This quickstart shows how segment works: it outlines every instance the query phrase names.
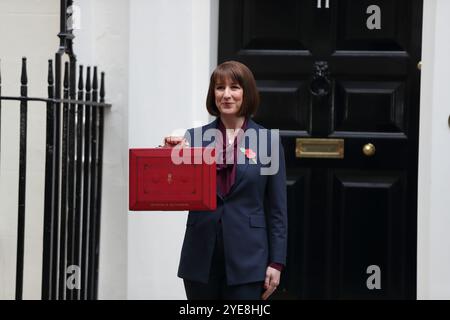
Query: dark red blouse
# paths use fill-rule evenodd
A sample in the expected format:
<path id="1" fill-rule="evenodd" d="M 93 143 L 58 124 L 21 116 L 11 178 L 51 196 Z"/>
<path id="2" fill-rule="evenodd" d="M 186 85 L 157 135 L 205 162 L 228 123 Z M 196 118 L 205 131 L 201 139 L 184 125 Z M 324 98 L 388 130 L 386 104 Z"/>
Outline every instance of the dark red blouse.
<path id="1" fill-rule="evenodd" d="M 223 139 L 218 147 L 219 155 L 222 159 L 222 163 L 218 163 L 216 166 L 217 174 L 217 187 L 221 195 L 224 196 L 228 195 L 229 192 L 235 181 L 236 175 L 237 146 L 239 143 L 242 136 L 239 136 L 235 138 L 233 143 L 229 145 L 226 133 L 226 129 L 223 123 L 219 118 L 218 124 L 218 128 L 222 135 Z M 248 121 L 246 118 L 241 128 L 245 132 L 247 125 Z M 231 161 L 231 157 L 233 157 L 234 161 Z M 229 159 L 227 164 L 227 158 Z"/>

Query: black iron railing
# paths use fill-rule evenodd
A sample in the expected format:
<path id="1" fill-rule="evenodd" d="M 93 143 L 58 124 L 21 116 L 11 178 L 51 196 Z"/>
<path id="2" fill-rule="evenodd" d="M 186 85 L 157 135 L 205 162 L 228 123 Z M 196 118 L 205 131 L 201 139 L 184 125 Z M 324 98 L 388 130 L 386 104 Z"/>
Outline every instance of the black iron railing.
<path id="1" fill-rule="evenodd" d="M 102 71 L 99 90 L 97 67 L 93 68 L 91 77 L 91 67 L 86 67 L 86 78 L 83 77 L 83 66 L 79 66 L 78 86 L 76 80 L 76 58 L 72 46 L 73 35 L 66 24 L 70 15 L 67 10 L 72 4 L 72 0 L 61 0 L 61 19 L 60 46 L 55 56 L 55 62 L 48 60 L 48 98 L 28 97 L 27 92 L 28 87 L 26 58 L 22 58 L 21 83 L 20 97 L 1 96 L 1 66 L 0 70 L 0 121 L 3 100 L 20 101 L 19 197 L 18 208 L 17 257 L 16 278 L 16 299 L 22 299 L 24 258 L 26 173 L 27 149 L 27 113 L 29 101 L 40 101 L 47 111 L 44 215 L 43 248 L 42 299 L 57 299 L 80 300 L 97 298 L 101 211 L 104 113 L 104 109 L 112 106 L 105 103 L 105 77 Z M 62 65 L 63 55 L 67 55 L 69 61 L 64 63 L 64 71 Z"/>

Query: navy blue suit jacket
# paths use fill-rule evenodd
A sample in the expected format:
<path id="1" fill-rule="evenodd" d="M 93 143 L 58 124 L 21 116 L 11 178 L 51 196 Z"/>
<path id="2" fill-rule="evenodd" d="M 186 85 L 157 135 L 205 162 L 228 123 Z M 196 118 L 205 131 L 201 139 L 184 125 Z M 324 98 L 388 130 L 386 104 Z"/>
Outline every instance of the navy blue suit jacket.
<path id="1" fill-rule="evenodd" d="M 245 158 L 245 164 L 237 164 L 236 173 L 236 179 L 229 193 L 224 197 L 217 193 L 217 210 L 208 212 L 202 211 L 190 211 L 188 215 L 186 231 L 181 253 L 178 276 L 185 279 L 204 283 L 208 282 L 219 218 L 222 222 L 224 247 L 226 266 L 227 285 L 234 285 L 260 281 L 264 281 L 268 264 L 272 262 L 286 265 L 287 237 L 287 215 L 286 182 L 284 151 L 280 139 L 278 152 L 279 170 L 275 175 L 260 175 L 260 167 L 269 167 L 271 164 L 260 164 L 260 154 L 254 150 L 257 154 L 256 159 L 257 164 L 249 163 L 249 159 Z M 203 133 L 208 129 L 216 129 L 218 119 L 200 128 L 189 129 L 186 136 L 192 147 L 208 146 L 212 142 L 204 141 L 194 134 L 194 130 Z M 253 129 L 257 132 L 265 132 L 269 138 L 273 137 L 270 130 L 260 130 L 265 129 L 249 118 L 247 129 Z M 271 145 L 269 141 L 265 154 L 271 155 Z M 242 147 L 248 148 L 243 139 L 238 149 Z"/>

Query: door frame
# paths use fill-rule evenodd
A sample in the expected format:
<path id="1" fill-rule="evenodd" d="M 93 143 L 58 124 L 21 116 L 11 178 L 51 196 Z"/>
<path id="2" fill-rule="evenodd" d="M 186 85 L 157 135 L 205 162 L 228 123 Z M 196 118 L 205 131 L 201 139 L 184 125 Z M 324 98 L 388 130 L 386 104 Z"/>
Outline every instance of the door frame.
<path id="1" fill-rule="evenodd" d="M 447 123 L 450 112 L 447 107 L 450 103 L 450 84 L 446 76 L 450 71 L 448 33 L 450 22 L 447 17 L 450 12 L 450 2 L 443 0 L 425 0 L 423 11 L 422 58 L 421 85 L 419 147 L 418 187 L 417 274 L 417 299 L 450 299 L 450 256 L 442 254 L 447 252 L 450 245 L 450 233 L 443 229 L 450 224 L 448 213 L 450 206 L 450 200 L 446 193 L 450 185 L 450 170 L 446 168 L 450 162 L 450 151 L 447 147 L 450 143 L 450 130 Z"/>
<path id="2" fill-rule="evenodd" d="M 441 226 L 449 225 L 445 209 L 450 208 L 450 197 L 440 190 L 447 190 L 441 186 L 450 188 L 449 175 L 442 174 L 442 170 L 450 160 L 450 150 L 443 154 L 450 143 L 450 128 L 446 126 L 447 120 L 443 121 L 442 116 L 448 117 L 450 113 L 445 107 L 450 104 L 450 84 L 447 80 L 447 88 L 442 87 L 446 84 L 445 72 L 450 70 L 450 62 L 447 58 L 450 54 L 450 46 L 446 44 L 450 27 L 450 20 L 447 16 L 450 12 L 450 0 L 425 0 L 423 6 L 422 43 L 422 58 L 423 64 L 421 74 L 420 97 L 420 106 L 429 106 L 420 108 L 418 181 L 417 244 L 417 299 L 423 299 L 450 298 L 450 271 L 450 255 L 443 260 L 440 253 L 447 252 L 450 245 L 450 233 L 436 233 Z M 216 32 L 211 32 L 211 57 L 215 56 L 211 69 L 217 65 L 218 24 L 219 20 L 218 0 L 210 0 L 214 9 L 211 13 L 211 28 Z M 436 184 L 435 188 L 431 184 L 431 180 Z M 203 110 L 203 106 L 198 106 L 199 110 Z"/>

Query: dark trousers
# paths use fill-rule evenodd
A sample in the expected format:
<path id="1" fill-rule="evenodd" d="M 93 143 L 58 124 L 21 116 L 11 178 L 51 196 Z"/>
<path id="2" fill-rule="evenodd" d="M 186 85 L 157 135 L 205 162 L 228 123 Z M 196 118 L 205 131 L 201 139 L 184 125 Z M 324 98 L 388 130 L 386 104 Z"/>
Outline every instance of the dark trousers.
<path id="1" fill-rule="evenodd" d="M 217 234 L 214 252 L 210 272 L 209 282 L 206 284 L 184 279 L 184 284 L 186 293 L 188 300 L 260 300 L 263 290 L 263 282 L 257 282 L 231 286 L 227 285 L 225 266 L 225 261 L 222 230 L 221 224 L 219 222 L 217 230 Z"/>

